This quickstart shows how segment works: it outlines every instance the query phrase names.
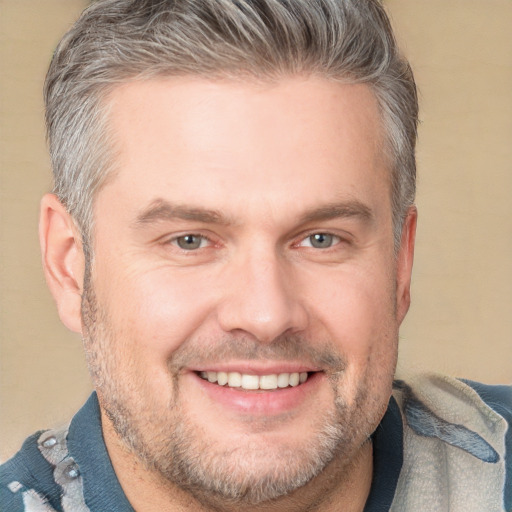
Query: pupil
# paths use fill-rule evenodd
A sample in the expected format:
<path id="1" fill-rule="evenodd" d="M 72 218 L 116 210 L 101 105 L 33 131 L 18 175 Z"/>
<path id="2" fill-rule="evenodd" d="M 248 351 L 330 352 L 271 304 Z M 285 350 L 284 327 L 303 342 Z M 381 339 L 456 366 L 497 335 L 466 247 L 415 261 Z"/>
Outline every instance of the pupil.
<path id="1" fill-rule="evenodd" d="M 193 235 L 185 235 L 185 236 L 178 238 L 177 242 L 180 247 L 180 248 L 189 250 L 191 249 L 195 249 L 199 247 L 201 242 L 201 238 L 197 236 Z"/>
<path id="2" fill-rule="evenodd" d="M 313 247 L 320 248 L 326 248 L 331 246 L 332 242 L 332 236 L 327 234 L 321 233 L 319 233 L 314 235 L 310 238 L 312 243 Z"/>

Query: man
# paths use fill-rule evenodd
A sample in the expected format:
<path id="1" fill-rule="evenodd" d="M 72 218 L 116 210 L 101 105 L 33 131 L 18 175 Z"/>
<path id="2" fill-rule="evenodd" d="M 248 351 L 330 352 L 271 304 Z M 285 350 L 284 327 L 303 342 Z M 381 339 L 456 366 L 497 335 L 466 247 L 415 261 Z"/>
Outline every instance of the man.
<path id="1" fill-rule="evenodd" d="M 98 0 L 64 38 L 54 56 L 45 87 L 48 131 L 55 178 L 55 192 L 42 198 L 40 230 L 44 269 L 64 325 L 82 334 L 95 392 L 66 428 L 39 432 L 27 440 L 21 451 L 1 468 L 2 507 L 10 511 L 163 511 L 260 510 L 301 511 L 450 510 L 499 511 L 512 509 L 510 461 L 510 390 L 432 376 L 394 383 L 398 330 L 408 308 L 416 219 L 414 203 L 417 97 L 411 70 L 397 50 L 385 13 L 377 1 L 345 0 L 174 0 Z"/>

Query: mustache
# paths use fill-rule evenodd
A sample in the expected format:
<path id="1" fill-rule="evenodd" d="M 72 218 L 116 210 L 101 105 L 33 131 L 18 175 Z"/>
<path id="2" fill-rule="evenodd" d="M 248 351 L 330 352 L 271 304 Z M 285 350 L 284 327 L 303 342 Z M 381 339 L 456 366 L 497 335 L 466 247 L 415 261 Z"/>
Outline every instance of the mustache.
<path id="1" fill-rule="evenodd" d="M 263 343 L 249 336 L 232 336 L 228 335 L 218 339 L 208 339 L 200 338 L 186 340 L 172 355 L 168 364 L 170 370 L 174 373 L 178 373 L 183 369 L 205 364 L 220 363 L 229 360 L 258 360 L 282 362 L 289 361 L 297 361 L 330 373 L 336 373 L 344 370 L 346 366 L 345 358 L 333 344 L 328 342 L 313 342 L 300 335 L 283 335 L 270 342 Z"/>

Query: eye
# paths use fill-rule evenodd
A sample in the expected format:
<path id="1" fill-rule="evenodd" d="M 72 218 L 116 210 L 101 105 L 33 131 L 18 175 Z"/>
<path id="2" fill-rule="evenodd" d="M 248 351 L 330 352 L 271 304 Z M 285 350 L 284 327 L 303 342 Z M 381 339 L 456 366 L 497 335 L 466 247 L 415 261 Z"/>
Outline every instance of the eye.
<path id="1" fill-rule="evenodd" d="M 327 233 L 314 233 L 303 240 L 299 245 L 305 247 L 312 247 L 318 249 L 326 249 L 331 247 L 335 245 L 341 241 L 340 237 Z"/>
<path id="2" fill-rule="evenodd" d="M 193 234 L 187 234 L 175 238 L 171 241 L 180 248 L 187 251 L 191 251 L 199 249 L 204 247 L 210 242 L 207 238 L 201 235 Z"/>

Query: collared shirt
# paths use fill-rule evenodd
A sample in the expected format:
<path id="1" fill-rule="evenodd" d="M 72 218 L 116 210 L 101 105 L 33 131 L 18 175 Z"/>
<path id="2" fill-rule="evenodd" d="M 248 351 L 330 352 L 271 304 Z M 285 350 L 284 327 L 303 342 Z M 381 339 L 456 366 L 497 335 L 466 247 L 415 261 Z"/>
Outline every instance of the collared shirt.
<path id="1" fill-rule="evenodd" d="M 374 464 L 372 485 L 364 512 L 385 512 L 397 510 L 448 511 L 462 510 L 479 512 L 512 511 L 512 432 L 506 425 L 512 425 L 512 388 L 505 386 L 485 386 L 436 376 L 424 379 L 412 385 L 397 380 L 386 414 L 372 436 Z M 128 512 L 133 510 L 120 485 L 110 461 L 102 435 L 100 411 L 97 398 L 94 392 L 74 417 L 68 427 L 39 432 L 28 438 L 19 452 L 0 468 L 0 504 L 3 512 Z M 440 508 L 440 503 L 450 503 L 450 496 L 457 500 L 475 470 L 482 479 L 482 496 L 486 491 L 493 501 L 492 508 L 484 509 L 469 496 L 467 502 Z M 467 415 L 466 402 L 462 408 L 459 402 L 466 397 L 478 418 L 460 418 L 463 425 L 443 418 L 439 411 L 445 409 L 447 404 Z M 467 470 L 458 475 L 442 466 L 446 460 L 456 469 L 462 463 Z M 428 496 L 448 479 L 452 480 L 443 492 L 446 496 Z M 478 432 L 474 425 L 482 423 L 482 414 L 491 436 L 482 426 Z M 432 504 L 432 508 L 417 508 L 423 501 Z M 431 400 L 433 396 L 441 404 L 437 411 Z"/>

